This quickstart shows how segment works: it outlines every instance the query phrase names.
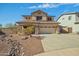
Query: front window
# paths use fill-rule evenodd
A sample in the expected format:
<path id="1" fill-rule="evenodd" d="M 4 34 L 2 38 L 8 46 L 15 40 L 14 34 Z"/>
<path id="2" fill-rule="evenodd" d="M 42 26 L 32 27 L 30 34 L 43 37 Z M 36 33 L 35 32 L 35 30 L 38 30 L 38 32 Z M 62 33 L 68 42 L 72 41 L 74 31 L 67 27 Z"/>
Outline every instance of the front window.
<path id="1" fill-rule="evenodd" d="M 70 15 L 68 19 L 71 20 L 71 16 Z"/>
<path id="2" fill-rule="evenodd" d="M 48 17 L 48 21 L 51 21 L 52 20 L 51 17 Z"/>
<path id="3" fill-rule="evenodd" d="M 38 21 L 42 19 L 42 16 L 37 16 L 36 19 Z"/>

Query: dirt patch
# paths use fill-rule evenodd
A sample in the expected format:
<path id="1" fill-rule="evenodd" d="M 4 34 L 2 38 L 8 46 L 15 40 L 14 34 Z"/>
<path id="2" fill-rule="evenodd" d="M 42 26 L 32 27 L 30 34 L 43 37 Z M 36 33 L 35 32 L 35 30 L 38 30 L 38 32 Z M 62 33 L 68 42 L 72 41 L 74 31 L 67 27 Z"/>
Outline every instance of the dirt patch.
<path id="1" fill-rule="evenodd" d="M 42 52 L 44 52 L 42 44 L 40 39 L 34 38 L 36 37 L 31 37 L 31 38 L 24 40 L 21 41 L 22 45 L 24 48 L 24 55 L 33 55 L 38 54 Z"/>
<path id="2" fill-rule="evenodd" d="M 28 37 L 26 36 L 19 36 L 15 34 L 11 34 L 11 35 L 6 36 L 7 41 L 9 39 L 13 40 L 11 41 L 17 40 L 21 45 L 21 55 L 27 56 L 28 55 L 29 56 L 41 53 L 42 52 L 44 52 L 43 47 L 41 41 L 41 39 L 37 37 L 32 37 L 23 39 L 25 38 L 22 37 Z M 1 42 L 0 45 L 0 53 L 3 53 L 8 52 L 6 53 L 10 52 L 8 51 L 10 46 L 6 43 L 4 42 L 6 41 L 0 41 Z M 8 46 L 9 46 L 9 47 L 8 48 Z"/>

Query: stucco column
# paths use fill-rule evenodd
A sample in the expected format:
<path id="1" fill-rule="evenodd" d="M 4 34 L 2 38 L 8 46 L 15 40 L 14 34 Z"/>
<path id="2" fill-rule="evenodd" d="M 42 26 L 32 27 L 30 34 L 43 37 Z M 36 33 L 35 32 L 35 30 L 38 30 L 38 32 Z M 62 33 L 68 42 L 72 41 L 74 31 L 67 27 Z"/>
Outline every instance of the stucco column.
<path id="1" fill-rule="evenodd" d="M 35 34 L 36 34 L 40 33 L 38 31 L 38 27 L 35 27 Z"/>
<path id="2" fill-rule="evenodd" d="M 61 28 L 57 27 L 56 32 L 57 34 L 60 33 L 60 29 Z"/>

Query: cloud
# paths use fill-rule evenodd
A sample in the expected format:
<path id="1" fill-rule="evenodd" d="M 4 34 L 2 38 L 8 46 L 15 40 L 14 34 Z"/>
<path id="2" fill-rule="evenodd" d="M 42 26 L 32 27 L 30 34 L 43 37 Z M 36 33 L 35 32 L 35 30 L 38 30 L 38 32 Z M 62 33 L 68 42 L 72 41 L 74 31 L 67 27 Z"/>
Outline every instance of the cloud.
<path id="1" fill-rule="evenodd" d="M 30 9 L 37 8 L 55 8 L 61 6 L 59 5 L 63 5 L 64 4 L 59 4 L 53 3 L 55 4 L 51 3 L 43 3 L 45 4 L 41 4 L 36 6 L 36 5 L 29 7 Z"/>

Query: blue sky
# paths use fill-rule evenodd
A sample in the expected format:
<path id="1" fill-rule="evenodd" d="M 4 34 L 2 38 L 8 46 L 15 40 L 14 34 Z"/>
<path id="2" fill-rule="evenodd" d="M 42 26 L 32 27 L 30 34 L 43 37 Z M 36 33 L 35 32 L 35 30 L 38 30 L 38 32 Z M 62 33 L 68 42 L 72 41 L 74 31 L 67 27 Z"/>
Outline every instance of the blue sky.
<path id="1" fill-rule="evenodd" d="M 22 15 L 30 15 L 31 13 L 32 12 L 40 9 L 41 10 L 42 10 L 48 13 L 49 16 L 55 16 L 55 20 L 62 14 L 66 12 L 79 12 L 79 4 L 73 4 L 75 3 L 71 4 L 65 4 L 51 3 L 0 3 L 0 24 L 3 24 L 4 25 L 8 23 L 16 23 L 18 21 L 22 20 Z"/>

